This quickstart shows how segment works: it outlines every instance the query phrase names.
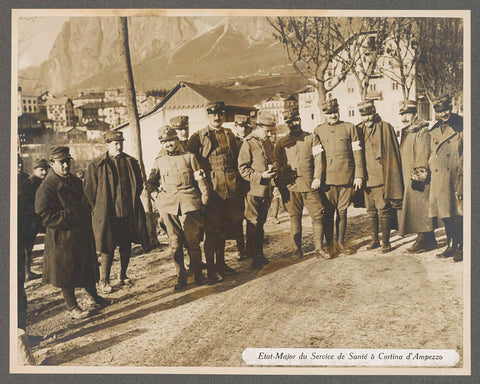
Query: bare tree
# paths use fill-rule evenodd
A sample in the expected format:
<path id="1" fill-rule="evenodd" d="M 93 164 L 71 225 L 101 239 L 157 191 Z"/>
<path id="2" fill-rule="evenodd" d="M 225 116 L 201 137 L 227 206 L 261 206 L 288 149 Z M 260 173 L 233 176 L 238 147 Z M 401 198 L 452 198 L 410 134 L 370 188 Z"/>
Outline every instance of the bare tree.
<path id="1" fill-rule="evenodd" d="M 267 19 L 269 23 L 275 30 L 274 35 L 283 45 L 295 70 L 308 81 L 315 86 L 318 92 L 320 103 L 326 100 L 326 95 L 345 79 L 346 75 L 353 64 L 335 60 L 341 53 L 345 46 L 336 39 L 337 24 L 341 23 L 340 18 L 324 17 L 277 17 Z"/>
<path id="2" fill-rule="evenodd" d="M 362 100 L 366 100 L 370 82 L 378 73 L 377 66 L 379 57 L 383 52 L 385 42 L 389 34 L 389 22 L 387 18 L 350 18 L 344 19 L 343 23 L 337 25 L 335 29 L 335 37 L 343 48 L 342 54 L 338 55 L 337 60 L 342 63 L 344 67 L 349 68 L 357 81 L 360 91 Z"/>
<path id="3" fill-rule="evenodd" d="M 417 42 L 418 28 L 417 19 L 411 18 L 393 18 L 389 30 L 390 32 L 385 41 L 385 46 L 379 59 L 378 70 L 384 75 L 400 85 L 405 100 L 409 99 L 411 90 L 416 78 L 415 73 L 418 60 L 418 40 Z"/>
<path id="4" fill-rule="evenodd" d="M 140 124 L 139 121 L 136 99 L 136 95 L 133 77 L 128 38 L 128 21 L 126 17 L 119 17 L 119 31 L 121 55 L 121 60 L 123 68 L 126 94 L 126 102 L 129 119 L 129 123 L 133 130 L 134 151 L 135 149 L 134 157 L 138 158 L 143 181 L 145 184 L 147 178 L 143 161 L 143 156 L 141 144 Z M 152 214 L 153 208 L 150 196 L 147 196 L 147 226 L 151 243 L 154 246 L 158 245 L 158 240 L 156 236 L 156 225 L 155 220 Z"/>
<path id="5" fill-rule="evenodd" d="M 417 20 L 418 26 L 418 32 L 417 36 L 418 44 L 419 56 L 417 68 L 417 75 L 421 86 L 430 101 L 441 94 L 448 93 L 455 98 L 460 97 L 463 91 L 463 24 L 461 19 L 457 18 L 421 18 Z"/>

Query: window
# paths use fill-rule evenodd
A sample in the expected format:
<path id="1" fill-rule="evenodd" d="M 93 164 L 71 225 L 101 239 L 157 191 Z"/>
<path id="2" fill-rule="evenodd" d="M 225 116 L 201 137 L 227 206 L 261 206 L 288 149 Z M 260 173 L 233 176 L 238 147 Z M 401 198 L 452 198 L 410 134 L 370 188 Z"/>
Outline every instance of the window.
<path id="1" fill-rule="evenodd" d="M 369 86 L 369 91 L 373 91 L 372 92 L 376 91 L 376 83 L 370 83 Z"/>
<path id="2" fill-rule="evenodd" d="M 347 83 L 347 92 L 350 93 L 354 93 L 355 91 L 355 81 L 353 80 L 348 80 Z"/>
<path id="3" fill-rule="evenodd" d="M 31 100 L 28 100 L 28 103 L 31 104 Z"/>
<path id="4" fill-rule="evenodd" d="M 23 98 L 23 103 L 26 104 L 26 100 L 24 99 Z"/>
<path id="5" fill-rule="evenodd" d="M 394 81 L 392 83 L 392 90 L 398 90 L 399 88 L 399 83 Z"/>
<path id="6" fill-rule="evenodd" d="M 27 112 L 27 108 L 25 105 L 23 108 L 24 112 Z"/>
<path id="7" fill-rule="evenodd" d="M 314 114 L 311 114 L 311 119 L 314 120 Z"/>
<path id="8" fill-rule="evenodd" d="M 353 117 L 355 116 L 355 112 L 354 108 L 350 107 L 348 111 L 348 115 L 349 117 Z"/>

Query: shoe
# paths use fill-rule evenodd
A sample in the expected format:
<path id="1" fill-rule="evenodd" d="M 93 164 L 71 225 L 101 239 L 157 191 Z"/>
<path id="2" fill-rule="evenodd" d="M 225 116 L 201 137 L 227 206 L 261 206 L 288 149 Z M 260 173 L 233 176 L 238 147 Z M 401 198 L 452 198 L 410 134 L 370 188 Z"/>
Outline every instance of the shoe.
<path id="1" fill-rule="evenodd" d="M 194 280 L 196 284 L 196 285 L 200 286 L 208 284 L 208 282 L 204 275 L 200 272 L 201 273 L 195 274 Z"/>
<path id="2" fill-rule="evenodd" d="M 338 243 L 338 250 L 340 254 L 349 255 L 351 255 L 355 253 L 352 249 L 345 245 L 341 243 Z"/>
<path id="3" fill-rule="evenodd" d="M 102 296 L 98 296 L 95 298 L 90 299 L 91 301 L 89 305 L 89 310 L 98 308 L 105 307 L 111 304 L 111 300 L 106 298 L 100 297 Z"/>
<path id="4" fill-rule="evenodd" d="M 302 251 L 300 250 L 296 250 L 294 253 L 293 258 L 298 259 L 302 259 L 303 257 L 304 256 Z"/>
<path id="5" fill-rule="evenodd" d="M 122 278 L 120 278 L 120 285 L 127 287 L 130 287 L 134 285 L 134 284 L 131 280 L 130 278 L 126 277 Z"/>
<path id="6" fill-rule="evenodd" d="M 392 249 L 390 243 L 384 242 L 382 240 L 382 245 L 380 250 L 382 254 L 383 253 L 387 253 L 391 251 Z"/>
<path id="7" fill-rule="evenodd" d="M 70 310 L 67 310 L 68 315 L 73 318 L 76 319 L 83 319 L 89 316 L 90 314 L 91 313 L 87 310 L 83 310 L 79 307 L 77 306 Z"/>
<path id="8" fill-rule="evenodd" d="M 331 257 L 331 256 L 322 246 L 322 248 L 315 250 L 314 256 L 318 258 L 319 257 L 321 257 L 323 259 L 330 259 Z"/>
<path id="9" fill-rule="evenodd" d="M 463 249 L 460 249 L 458 246 L 454 251 L 453 258 L 453 262 L 458 262 L 463 261 Z"/>
<path id="10" fill-rule="evenodd" d="M 367 249 L 370 250 L 375 249 L 380 247 L 380 242 L 377 240 L 373 240 L 367 245 Z"/>
<path id="11" fill-rule="evenodd" d="M 264 255 L 262 255 L 258 257 L 258 260 L 264 265 L 266 265 L 270 263 L 270 259 L 269 261 Z"/>
<path id="12" fill-rule="evenodd" d="M 180 291 L 184 289 L 187 285 L 187 284 L 186 280 L 179 280 L 174 286 L 174 291 Z"/>
<path id="13" fill-rule="evenodd" d="M 440 253 L 435 256 L 438 258 L 446 258 L 453 257 L 454 255 L 454 249 L 448 245 L 443 252 Z"/>
<path id="14" fill-rule="evenodd" d="M 264 265 L 261 260 L 257 259 L 254 258 L 251 264 L 250 268 L 254 270 L 260 270 L 262 269 Z"/>
<path id="15" fill-rule="evenodd" d="M 113 290 L 109 282 L 101 282 L 100 285 L 100 291 L 105 294 L 111 293 Z"/>
<path id="16" fill-rule="evenodd" d="M 43 276 L 41 274 L 37 274 L 33 272 L 27 272 L 25 276 L 25 281 L 29 281 L 37 279 L 39 279 Z"/>
<path id="17" fill-rule="evenodd" d="M 223 281 L 223 278 L 216 273 L 215 274 L 211 274 L 207 275 L 207 283 L 208 285 L 212 285 Z"/>
<path id="18" fill-rule="evenodd" d="M 237 273 L 238 272 L 234 269 L 225 264 L 220 268 L 221 269 L 217 272 L 221 275 L 233 275 Z"/>
<path id="19" fill-rule="evenodd" d="M 407 252 L 412 254 L 416 254 L 429 251 L 429 249 L 427 249 L 426 244 L 423 242 L 418 242 L 411 247 L 407 249 Z"/>

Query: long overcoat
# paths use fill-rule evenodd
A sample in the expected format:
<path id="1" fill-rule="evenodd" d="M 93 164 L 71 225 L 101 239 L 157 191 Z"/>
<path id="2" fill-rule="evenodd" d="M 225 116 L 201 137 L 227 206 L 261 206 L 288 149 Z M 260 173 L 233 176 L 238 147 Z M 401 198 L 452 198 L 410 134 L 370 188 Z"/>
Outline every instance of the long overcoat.
<path id="1" fill-rule="evenodd" d="M 43 283 L 51 284 L 59 288 L 91 285 L 98 281 L 98 266 L 95 249 L 94 239 L 91 225 L 90 208 L 84 194 L 82 183 L 80 179 L 72 175 L 65 178 L 61 177 L 52 171 L 47 176 L 36 192 L 35 205 L 35 211 L 42 219 L 42 223 L 46 228 L 44 257 L 43 262 Z"/>
<path id="2" fill-rule="evenodd" d="M 412 184 L 411 175 L 414 168 L 424 168 L 428 169 L 428 161 L 430 153 L 430 134 L 426 123 L 422 121 L 417 121 L 411 126 L 407 127 L 402 130 L 402 140 L 400 146 L 400 150 L 402 162 L 403 176 L 405 189 L 402 210 L 398 212 L 399 216 L 399 231 L 401 235 L 412 233 L 427 232 L 434 230 L 435 226 L 434 220 L 428 217 L 428 211 L 430 188 L 430 181 L 428 177 L 425 183 L 419 183 L 412 188 Z"/>
<path id="3" fill-rule="evenodd" d="M 93 229 L 95 237 L 96 247 L 97 252 L 104 253 L 110 253 L 115 249 L 116 245 L 113 229 L 113 220 L 115 217 L 115 207 L 110 190 L 114 183 L 115 164 L 107 152 L 97 157 L 88 165 L 85 176 L 85 193 L 93 211 Z M 133 222 L 135 231 L 134 231 L 133 243 L 141 244 L 146 252 L 150 247 L 146 223 L 146 219 L 145 212 L 140 197 L 143 187 L 143 182 L 139 165 L 136 159 L 126 154 L 122 154 L 125 156 L 129 179 L 131 187 L 134 217 Z"/>
<path id="4" fill-rule="evenodd" d="M 463 142 L 463 117 L 453 113 L 447 123 L 437 122 L 432 128 L 430 132 L 431 140 L 430 138 L 431 151 L 429 163 L 431 174 L 431 183 L 429 209 L 429 217 L 448 218 L 462 215 L 461 206 L 457 205 L 455 194 L 459 187 L 459 183 L 463 183 L 459 176 L 463 174 L 462 170 Z M 442 134 L 442 125 L 444 131 Z"/>

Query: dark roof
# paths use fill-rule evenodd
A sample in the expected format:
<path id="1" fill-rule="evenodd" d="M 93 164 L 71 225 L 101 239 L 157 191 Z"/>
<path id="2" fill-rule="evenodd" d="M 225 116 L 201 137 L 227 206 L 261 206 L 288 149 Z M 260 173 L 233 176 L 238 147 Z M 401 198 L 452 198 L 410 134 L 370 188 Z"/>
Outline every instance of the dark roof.
<path id="1" fill-rule="evenodd" d="M 105 92 L 99 92 L 97 93 L 91 93 L 80 96 L 74 98 L 74 100 L 91 99 L 101 99 L 105 98 Z"/>
<path id="2" fill-rule="evenodd" d="M 107 101 L 103 102 L 95 102 L 87 103 L 83 105 L 76 108 L 77 109 L 96 109 L 114 107 L 124 107 L 124 105 L 119 103 L 116 101 Z"/>
<path id="3" fill-rule="evenodd" d="M 105 131 L 110 129 L 110 124 L 107 123 L 103 121 L 97 119 L 90 121 L 84 125 L 89 130 L 96 130 Z"/>

